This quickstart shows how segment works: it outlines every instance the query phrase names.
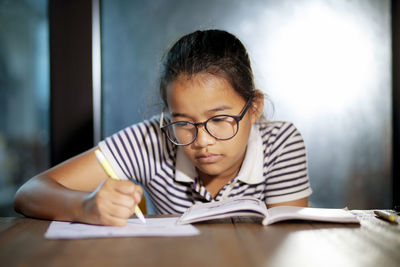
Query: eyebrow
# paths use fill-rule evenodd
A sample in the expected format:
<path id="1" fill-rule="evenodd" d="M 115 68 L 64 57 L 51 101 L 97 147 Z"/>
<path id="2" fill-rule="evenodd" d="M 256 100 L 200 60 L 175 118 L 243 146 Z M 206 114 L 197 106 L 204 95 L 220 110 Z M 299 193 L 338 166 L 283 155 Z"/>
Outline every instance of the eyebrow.
<path id="1" fill-rule="evenodd" d="M 222 105 L 222 106 L 217 107 L 209 110 L 204 113 L 215 113 L 220 111 L 229 110 L 233 108 L 231 107 L 226 105 Z M 171 115 L 173 117 L 191 117 L 187 115 L 188 114 L 176 112 L 172 112 Z"/>

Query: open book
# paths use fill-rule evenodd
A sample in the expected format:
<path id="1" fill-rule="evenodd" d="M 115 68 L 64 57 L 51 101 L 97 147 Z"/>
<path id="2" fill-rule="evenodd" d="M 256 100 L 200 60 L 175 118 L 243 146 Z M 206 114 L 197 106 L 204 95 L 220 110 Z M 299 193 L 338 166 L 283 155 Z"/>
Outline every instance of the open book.
<path id="1" fill-rule="evenodd" d="M 229 198 L 225 200 L 215 202 L 196 204 L 189 208 L 179 219 L 177 223 L 180 224 L 185 224 L 216 219 L 239 216 L 255 216 L 264 218 L 263 221 L 263 225 L 267 225 L 286 220 L 304 220 L 328 222 L 343 223 L 360 223 L 357 217 L 349 211 L 344 209 L 334 209 L 287 206 L 279 206 L 267 209 L 265 203 L 253 197 L 239 197 L 237 198 Z"/>

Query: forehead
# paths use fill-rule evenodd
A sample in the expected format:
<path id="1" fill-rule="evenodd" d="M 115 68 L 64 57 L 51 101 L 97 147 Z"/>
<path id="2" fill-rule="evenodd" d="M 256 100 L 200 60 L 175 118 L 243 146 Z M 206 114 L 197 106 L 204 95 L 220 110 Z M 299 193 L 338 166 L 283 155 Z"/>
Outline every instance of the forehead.
<path id="1" fill-rule="evenodd" d="M 242 105 L 245 101 L 234 89 L 226 79 L 218 76 L 206 73 L 202 73 L 190 76 L 181 75 L 173 82 L 168 85 L 167 90 L 167 98 L 168 106 L 171 111 L 182 111 L 181 109 L 189 110 L 196 109 L 201 110 L 212 109 L 216 107 L 216 105 L 225 105 L 229 104 L 233 107 L 236 105 Z"/>

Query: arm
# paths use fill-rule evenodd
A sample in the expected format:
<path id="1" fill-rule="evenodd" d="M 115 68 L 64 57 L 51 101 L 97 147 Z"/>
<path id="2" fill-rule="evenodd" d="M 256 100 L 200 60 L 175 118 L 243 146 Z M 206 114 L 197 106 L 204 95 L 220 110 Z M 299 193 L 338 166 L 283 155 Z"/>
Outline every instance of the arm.
<path id="1" fill-rule="evenodd" d="M 268 165 L 266 181 L 266 192 L 270 191 L 272 195 L 266 194 L 266 201 L 267 207 L 281 206 L 285 205 L 290 206 L 295 206 L 308 207 L 308 198 L 312 191 L 309 183 L 306 151 L 304 141 L 300 133 L 293 124 L 285 122 L 275 123 L 273 132 L 278 139 L 272 139 L 267 151 L 266 158 L 266 164 Z"/>
<path id="2" fill-rule="evenodd" d="M 304 198 L 292 201 L 284 202 L 280 203 L 272 204 L 267 205 L 267 208 L 271 208 L 277 206 L 292 206 L 307 207 L 308 205 L 308 197 Z"/>
<path id="3" fill-rule="evenodd" d="M 92 149 L 58 165 L 30 179 L 17 191 L 14 202 L 15 210 L 27 216 L 56 220 L 72 221 L 76 221 L 95 224 L 118 225 L 124 225 L 126 221 L 134 212 L 134 208 L 140 201 L 142 193 L 141 187 L 135 185 L 129 181 L 117 181 L 109 179 L 98 162 Z"/>

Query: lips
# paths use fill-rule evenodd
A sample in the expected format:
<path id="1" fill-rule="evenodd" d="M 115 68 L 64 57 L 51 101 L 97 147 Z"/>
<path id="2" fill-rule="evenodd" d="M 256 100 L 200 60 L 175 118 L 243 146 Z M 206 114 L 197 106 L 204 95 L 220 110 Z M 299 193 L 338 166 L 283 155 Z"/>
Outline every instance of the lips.
<path id="1" fill-rule="evenodd" d="M 221 157 L 221 155 L 219 154 L 198 154 L 200 155 L 196 155 L 196 160 L 200 162 L 200 163 L 204 163 L 209 164 L 217 162 Z"/>

